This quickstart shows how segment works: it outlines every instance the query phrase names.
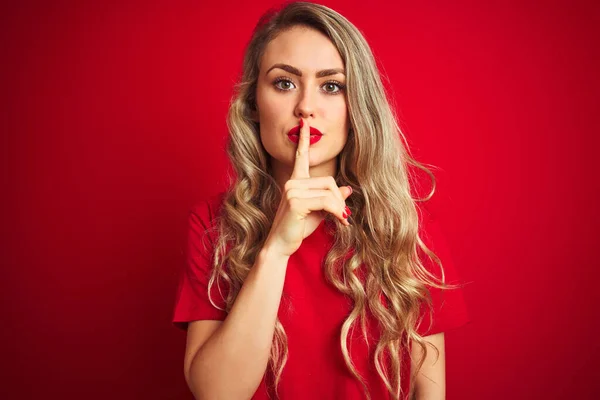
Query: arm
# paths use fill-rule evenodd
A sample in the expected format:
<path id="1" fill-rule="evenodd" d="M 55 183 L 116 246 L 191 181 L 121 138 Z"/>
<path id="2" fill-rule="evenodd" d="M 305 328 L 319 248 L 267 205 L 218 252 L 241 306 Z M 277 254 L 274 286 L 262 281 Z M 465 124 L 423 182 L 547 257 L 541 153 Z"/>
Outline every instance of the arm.
<path id="1" fill-rule="evenodd" d="M 416 400 L 444 400 L 446 395 L 445 390 L 445 350 L 444 333 L 442 332 L 436 334 L 424 337 L 425 341 L 432 345 L 427 344 L 427 353 L 426 358 L 416 378 L 415 385 L 415 395 Z M 411 351 L 412 364 L 411 368 L 416 369 L 417 363 L 422 357 L 421 347 L 413 345 Z M 436 357 L 437 353 L 431 345 L 435 346 L 439 351 L 439 358 Z"/>
<path id="2" fill-rule="evenodd" d="M 185 369 L 186 380 L 195 399 L 250 399 L 260 384 L 268 363 L 276 319 L 282 293 L 287 265 L 289 257 L 275 256 L 264 248 L 257 257 L 255 263 L 244 282 L 228 316 L 222 323 L 211 321 L 197 321 L 205 325 L 197 325 L 203 328 L 190 330 L 186 352 Z"/>

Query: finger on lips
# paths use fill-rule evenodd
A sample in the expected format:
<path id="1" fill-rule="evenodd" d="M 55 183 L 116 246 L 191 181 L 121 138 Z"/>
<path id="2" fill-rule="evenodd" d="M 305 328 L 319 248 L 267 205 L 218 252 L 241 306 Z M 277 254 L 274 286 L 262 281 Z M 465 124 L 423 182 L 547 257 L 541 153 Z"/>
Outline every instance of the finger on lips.
<path id="1" fill-rule="evenodd" d="M 309 169 L 309 157 L 310 135 L 310 128 L 308 124 L 304 122 L 301 117 L 299 124 L 300 124 L 299 139 L 296 151 L 296 156 L 293 173 L 293 177 L 297 179 L 300 178 L 310 178 Z"/>
<path id="2" fill-rule="evenodd" d="M 340 189 L 331 177 L 326 177 L 310 179 L 309 166 L 310 129 L 308 122 L 305 122 L 301 117 L 299 123 L 300 128 L 299 133 L 299 139 L 296 151 L 296 157 L 292 175 L 292 179 L 306 179 L 306 189 L 318 188 L 329 189 L 334 196 L 343 205 L 342 216 L 342 223 L 348 227 L 350 224 L 347 219 L 351 214 L 349 208 L 345 205 L 345 201 Z"/>

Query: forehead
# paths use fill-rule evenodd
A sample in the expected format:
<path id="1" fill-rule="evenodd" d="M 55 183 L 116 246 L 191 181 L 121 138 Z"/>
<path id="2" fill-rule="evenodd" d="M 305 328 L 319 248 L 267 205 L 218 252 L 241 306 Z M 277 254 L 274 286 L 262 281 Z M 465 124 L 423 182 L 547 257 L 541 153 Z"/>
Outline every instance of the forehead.
<path id="1" fill-rule="evenodd" d="M 326 35 L 314 29 L 300 26 L 296 26 L 282 32 L 266 46 L 265 51 L 262 57 L 260 68 L 261 72 L 266 71 L 272 64 L 279 63 L 289 64 L 303 71 L 317 71 L 330 68 L 344 68 L 343 61 L 335 46 Z"/>

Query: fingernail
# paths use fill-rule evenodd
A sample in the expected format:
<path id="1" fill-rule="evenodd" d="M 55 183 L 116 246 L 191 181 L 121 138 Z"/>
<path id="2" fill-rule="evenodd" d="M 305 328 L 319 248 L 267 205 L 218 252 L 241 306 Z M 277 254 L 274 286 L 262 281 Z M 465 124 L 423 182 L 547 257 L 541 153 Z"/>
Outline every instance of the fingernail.
<path id="1" fill-rule="evenodd" d="M 349 216 L 353 214 L 352 213 L 348 206 L 345 206 L 345 211 L 346 209 L 345 213 Z"/>
<path id="2" fill-rule="evenodd" d="M 353 219 L 349 216 L 348 215 L 347 222 L 351 225 L 355 224 L 354 223 Z"/>
<path id="3" fill-rule="evenodd" d="M 346 219 L 347 219 L 349 215 L 348 215 L 347 211 L 344 211 L 343 214 L 343 218 Z"/>

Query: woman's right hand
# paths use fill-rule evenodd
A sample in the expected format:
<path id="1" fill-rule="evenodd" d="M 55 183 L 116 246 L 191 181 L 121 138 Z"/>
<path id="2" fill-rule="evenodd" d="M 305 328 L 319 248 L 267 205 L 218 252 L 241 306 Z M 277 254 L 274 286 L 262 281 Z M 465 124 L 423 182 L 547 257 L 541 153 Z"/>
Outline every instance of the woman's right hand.
<path id="1" fill-rule="evenodd" d="M 338 187 L 333 176 L 321 177 L 310 177 L 309 165 L 310 128 L 307 122 L 300 119 L 300 131 L 294 168 L 290 179 L 285 183 L 281 200 L 270 231 L 265 243 L 265 247 L 281 256 L 291 256 L 300 246 L 302 242 L 311 232 L 307 231 L 307 227 L 316 226 L 323 220 L 327 212 L 334 214 L 344 225 L 349 226 L 347 218 L 350 213 L 345 203 L 352 191 L 350 187 L 346 186 Z"/>

